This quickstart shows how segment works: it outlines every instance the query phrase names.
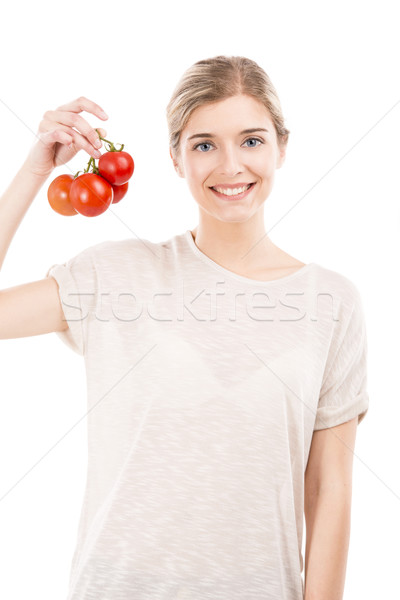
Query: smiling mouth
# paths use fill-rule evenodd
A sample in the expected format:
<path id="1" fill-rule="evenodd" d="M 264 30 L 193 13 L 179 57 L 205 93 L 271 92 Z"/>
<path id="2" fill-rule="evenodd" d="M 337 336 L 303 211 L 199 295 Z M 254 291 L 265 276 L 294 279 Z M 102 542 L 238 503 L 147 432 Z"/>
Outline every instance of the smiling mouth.
<path id="1" fill-rule="evenodd" d="M 214 191 L 217 195 L 222 198 L 233 199 L 240 199 L 245 196 L 249 191 L 249 190 L 253 188 L 256 182 L 251 182 L 253 183 L 248 184 L 246 188 L 241 192 L 237 194 L 233 194 L 232 191 L 234 189 L 242 189 L 240 188 L 229 188 L 225 190 L 228 191 L 228 189 L 230 193 L 226 193 L 220 192 L 214 187 L 210 185 L 210 189 Z"/>
<path id="2" fill-rule="evenodd" d="M 219 186 L 210 186 L 210 189 L 212 189 L 218 192 L 217 187 L 220 187 L 220 189 L 225 189 L 227 191 L 232 191 L 234 189 L 238 189 L 234 187 L 230 188 L 223 188 Z M 247 191 L 250 187 L 250 186 L 254 184 L 256 182 L 252 182 L 252 183 L 247 184 Z M 240 186 L 243 187 L 245 186 Z"/>
<path id="3" fill-rule="evenodd" d="M 224 192 L 219 192 L 216 188 L 220 186 L 215 187 L 211 186 L 210 185 L 210 190 L 211 190 L 220 196 L 224 196 L 226 198 L 241 198 L 239 197 L 246 195 L 249 190 L 255 186 L 255 181 L 252 182 L 254 183 L 249 183 L 246 187 L 242 186 L 239 188 L 221 188 L 219 189 L 224 189 Z M 244 190 L 243 191 L 238 193 L 239 194 L 233 194 L 232 191 L 236 189 L 241 189 L 244 188 Z M 223 193 L 225 192 L 230 192 L 228 193 Z"/>

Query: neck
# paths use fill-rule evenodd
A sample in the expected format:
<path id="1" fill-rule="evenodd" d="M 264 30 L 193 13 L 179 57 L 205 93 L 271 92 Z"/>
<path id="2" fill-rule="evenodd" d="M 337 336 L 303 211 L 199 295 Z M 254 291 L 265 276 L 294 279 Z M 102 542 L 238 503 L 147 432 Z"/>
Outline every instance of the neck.
<path id="1" fill-rule="evenodd" d="M 198 248 L 210 258 L 225 268 L 232 270 L 248 272 L 256 271 L 273 264 L 276 259 L 278 249 L 269 238 L 266 232 L 263 220 L 250 220 L 244 223 L 229 223 L 211 219 L 200 219 L 199 223 L 192 231 L 193 238 Z"/>

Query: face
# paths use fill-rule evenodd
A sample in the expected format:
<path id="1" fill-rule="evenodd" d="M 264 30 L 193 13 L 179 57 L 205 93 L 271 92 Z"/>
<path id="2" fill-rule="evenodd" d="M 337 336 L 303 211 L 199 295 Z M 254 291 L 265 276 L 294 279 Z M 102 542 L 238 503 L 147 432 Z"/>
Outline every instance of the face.
<path id="1" fill-rule="evenodd" d="M 278 146 L 276 131 L 268 111 L 262 104 L 253 98 L 245 95 L 238 95 L 219 102 L 199 107 L 193 113 L 181 135 L 180 146 L 181 154 L 178 161 L 173 160 L 178 175 L 186 179 L 190 190 L 200 209 L 219 220 L 230 222 L 242 222 L 249 219 L 260 209 L 272 190 L 275 172 L 283 163 L 286 151 Z M 213 190 L 214 187 L 235 190 L 234 195 L 227 195 Z M 247 188 L 243 193 L 237 194 L 239 188 Z M 248 129 L 255 129 L 250 133 L 242 133 Z M 247 191 L 248 184 L 252 184 L 251 188 Z"/>

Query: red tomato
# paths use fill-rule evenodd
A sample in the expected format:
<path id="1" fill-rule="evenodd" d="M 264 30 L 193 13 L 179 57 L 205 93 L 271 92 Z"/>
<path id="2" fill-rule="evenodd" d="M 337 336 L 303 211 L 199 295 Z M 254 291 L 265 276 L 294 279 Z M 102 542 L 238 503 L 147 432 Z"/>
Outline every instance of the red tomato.
<path id="1" fill-rule="evenodd" d="M 124 183 L 126 184 L 118 185 L 112 185 L 114 193 L 113 203 L 117 203 L 125 196 L 128 189 L 129 183 L 129 182 Z"/>
<path id="2" fill-rule="evenodd" d="M 102 154 L 99 159 L 98 166 L 100 175 L 113 185 L 121 185 L 127 182 L 131 177 L 134 171 L 134 161 L 130 154 L 124 151 L 110 151 Z"/>
<path id="3" fill-rule="evenodd" d="M 78 214 L 74 207 L 72 206 L 69 195 L 70 190 L 73 179 L 73 175 L 67 174 L 62 174 L 54 179 L 48 188 L 47 195 L 49 203 L 53 210 L 58 213 L 65 216 L 73 216 Z"/>
<path id="4" fill-rule="evenodd" d="M 105 212 L 113 201 L 113 189 L 110 183 L 100 176 L 93 173 L 85 173 L 75 178 L 71 185 L 70 192 L 70 198 L 72 206 L 81 214 L 90 217 L 97 216 Z"/>

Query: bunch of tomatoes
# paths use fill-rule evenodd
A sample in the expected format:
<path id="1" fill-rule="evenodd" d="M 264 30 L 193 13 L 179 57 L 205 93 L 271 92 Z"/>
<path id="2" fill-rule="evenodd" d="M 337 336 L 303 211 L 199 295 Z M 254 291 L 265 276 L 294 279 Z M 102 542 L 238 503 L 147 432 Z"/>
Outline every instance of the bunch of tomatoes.
<path id="1" fill-rule="evenodd" d="M 118 150 L 112 142 L 103 138 L 99 135 L 100 140 L 108 144 L 107 151 L 101 155 L 96 166 L 95 158 L 91 157 L 83 174 L 79 170 L 75 175 L 63 174 L 55 178 L 48 188 L 47 195 L 50 206 L 58 213 L 65 216 L 71 216 L 79 214 L 89 217 L 98 216 L 107 210 L 112 203 L 117 203 L 126 195 L 128 188 L 128 182 L 134 171 L 134 161 L 130 154 L 123 150 L 124 144 Z"/>

